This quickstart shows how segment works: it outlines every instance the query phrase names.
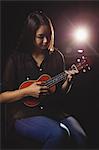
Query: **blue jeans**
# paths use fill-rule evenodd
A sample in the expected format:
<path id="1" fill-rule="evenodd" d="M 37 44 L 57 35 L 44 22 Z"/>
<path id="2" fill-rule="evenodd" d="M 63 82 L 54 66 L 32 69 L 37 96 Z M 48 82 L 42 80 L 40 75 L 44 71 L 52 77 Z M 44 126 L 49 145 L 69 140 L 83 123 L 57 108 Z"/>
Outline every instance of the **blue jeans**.
<path id="1" fill-rule="evenodd" d="M 25 137 L 31 138 L 32 140 L 34 139 L 43 144 L 42 145 L 43 149 L 63 148 L 68 147 L 69 140 L 72 139 L 72 141 L 76 144 L 81 146 L 84 145 L 86 137 L 86 135 L 82 128 L 80 126 L 78 122 L 71 116 L 65 118 L 60 122 L 58 122 L 47 117 L 43 116 L 37 116 L 28 118 L 23 119 L 17 120 L 16 119 L 15 126 L 17 132 Z"/>

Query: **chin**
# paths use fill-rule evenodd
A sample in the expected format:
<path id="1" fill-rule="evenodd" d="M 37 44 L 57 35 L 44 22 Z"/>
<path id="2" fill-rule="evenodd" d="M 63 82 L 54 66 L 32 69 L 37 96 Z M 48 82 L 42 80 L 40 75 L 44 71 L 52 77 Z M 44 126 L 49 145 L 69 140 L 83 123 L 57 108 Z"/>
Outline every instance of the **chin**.
<path id="1" fill-rule="evenodd" d="M 43 46 L 42 45 L 41 50 L 45 50 L 48 49 L 48 46 Z"/>

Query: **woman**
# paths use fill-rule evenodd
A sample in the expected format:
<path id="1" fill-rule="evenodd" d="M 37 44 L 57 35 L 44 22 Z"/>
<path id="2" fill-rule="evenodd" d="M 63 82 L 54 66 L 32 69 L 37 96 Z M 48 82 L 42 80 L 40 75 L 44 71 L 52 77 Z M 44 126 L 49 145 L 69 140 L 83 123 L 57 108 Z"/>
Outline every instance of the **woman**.
<path id="1" fill-rule="evenodd" d="M 12 98 L 8 101 L 13 103 L 7 104 L 7 115 L 9 127 L 8 131 L 13 127 L 16 132 L 23 136 L 27 138 L 31 138 L 31 141 L 36 140 L 42 144 L 42 149 L 53 148 L 62 148 L 68 145 L 69 140 L 73 142 L 76 146 L 83 146 L 85 142 L 86 136 L 85 132 L 83 130 L 80 126 L 78 122 L 71 116 L 63 112 L 62 107 L 62 95 L 68 91 L 72 77 L 78 71 L 72 70 L 65 71 L 65 63 L 63 54 L 58 50 L 54 46 L 54 30 L 50 19 L 46 15 L 41 12 L 30 13 L 25 22 L 24 28 L 17 46 L 17 51 L 11 55 L 6 66 L 3 85 L 5 90 L 10 91 L 10 94 L 13 94 Z M 47 74 L 52 77 L 53 77 L 61 73 L 62 71 L 65 76 L 65 72 L 67 75 L 61 81 L 58 75 L 58 80 L 60 80 L 56 85 L 51 87 L 50 89 L 48 85 L 57 80 L 50 80 L 47 82 L 39 79 L 42 79 L 42 75 Z M 26 84 L 32 82 L 27 88 Z"/>

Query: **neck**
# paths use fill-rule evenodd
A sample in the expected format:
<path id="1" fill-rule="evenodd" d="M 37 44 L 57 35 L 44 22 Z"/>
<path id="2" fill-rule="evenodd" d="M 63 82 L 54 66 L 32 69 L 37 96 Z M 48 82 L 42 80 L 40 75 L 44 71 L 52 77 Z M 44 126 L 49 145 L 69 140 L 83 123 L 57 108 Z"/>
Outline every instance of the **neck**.
<path id="1" fill-rule="evenodd" d="M 39 49 L 34 49 L 32 53 L 32 56 L 37 56 L 35 57 L 44 56 L 48 53 L 48 50 L 47 49 L 43 50 Z"/>
<path id="2" fill-rule="evenodd" d="M 45 57 L 45 54 L 41 52 L 37 53 L 39 52 L 35 53 L 37 52 L 33 53 L 32 54 L 33 59 L 36 61 L 38 67 L 40 67 L 41 64 Z"/>

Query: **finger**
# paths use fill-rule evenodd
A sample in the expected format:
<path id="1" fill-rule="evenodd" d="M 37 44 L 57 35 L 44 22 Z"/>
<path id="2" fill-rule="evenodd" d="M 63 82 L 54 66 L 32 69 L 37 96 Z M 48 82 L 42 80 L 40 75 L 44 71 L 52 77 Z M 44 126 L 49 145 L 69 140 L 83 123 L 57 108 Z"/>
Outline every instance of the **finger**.
<path id="1" fill-rule="evenodd" d="M 43 83 L 41 81 L 37 81 L 36 83 L 37 85 L 41 85 Z"/>
<path id="2" fill-rule="evenodd" d="M 39 98 L 39 95 L 35 94 L 31 95 L 36 98 Z"/>
<path id="3" fill-rule="evenodd" d="M 68 78 L 72 78 L 73 76 L 72 75 L 68 75 Z"/>
<path id="4" fill-rule="evenodd" d="M 67 75 L 70 75 L 74 73 L 74 72 L 71 71 L 73 70 L 66 70 L 65 73 L 66 71 Z"/>
<path id="5" fill-rule="evenodd" d="M 44 93 L 46 92 L 40 94 L 43 95 L 48 95 L 50 93 L 48 92 Z"/>
<path id="6" fill-rule="evenodd" d="M 68 80 L 71 81 L 73 77 L 71 75 L 70 77 L 69 75 Z"/>
<path id="7" fill-rule="evenodd" d="M 66 69 L 65 72 L 66 74 L 70 74 L 69 73 Z"/>
<path id="8" fill-rule="evenodd" d="M 41 93 L 48 93 L 48 90 L 41 90 L 40 94 Z"/>
<path id="9" fill-rule="evenodd" d="M 72 70 L 75 70 L 75 73 L 78 73 L 79 72 L 76 65 L 74 63 L 71 67 Z"/>
<path id="10" fill-rule="evenodd" d="M 68 73 L 68 75 L 72 75 L 76 74 L 75 70 L 69 70 Z"/>
<path id="11" fill-rule="evenodd" d="M 39 89 L 44 90 L 48 90 L 48 87 L 46 86 L 41 86 L 41 88 Z"/>

